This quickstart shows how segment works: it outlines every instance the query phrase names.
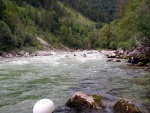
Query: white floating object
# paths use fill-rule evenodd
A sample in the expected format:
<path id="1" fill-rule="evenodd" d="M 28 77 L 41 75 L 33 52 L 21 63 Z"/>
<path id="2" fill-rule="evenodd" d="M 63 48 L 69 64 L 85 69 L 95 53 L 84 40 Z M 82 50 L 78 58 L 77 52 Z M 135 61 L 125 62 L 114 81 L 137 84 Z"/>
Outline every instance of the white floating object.
<path id="1" fill-rule="evenodd" d="M 55 109 L 55 105 L 54 105 L 53 101 L 52 101 L 49 99 L 42 99 L 37 102 L 36 103 L 33 108 L 33 113 L 53 113 Z"/>

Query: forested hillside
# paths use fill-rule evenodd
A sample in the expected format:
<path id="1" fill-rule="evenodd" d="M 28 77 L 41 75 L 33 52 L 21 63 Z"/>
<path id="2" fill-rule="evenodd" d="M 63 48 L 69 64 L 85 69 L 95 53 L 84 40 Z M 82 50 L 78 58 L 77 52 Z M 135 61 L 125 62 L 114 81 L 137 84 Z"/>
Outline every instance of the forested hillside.
<path id="1" fill-rule="evenodd" d="M 14 50 L 16 51 L 22 49 L 28 50 L 37 49 L 42 49 L 42 48 L 40 44 L 36 39 L 36 35 L 37 36 L 43 39 L 48 42 L 51 46 L 51 47 L 60 48 L 62 44 L 69 47 L 74 48 L 88 48 L 89 36 L 90 32 L 92 32 L 95 25 L 94 26 L 95 23 L 87 19 L 83 16 L 70 8 L 65 6 L 61 3 L 55 0 L 1 0 L 0 7 L 0 45 L 1 43 L 0 50 L 3 51 L 9 51 Z"/>
<path id="2" fill-rule="evenodd" d="M 58 0 L 61 1 L 65 4 L 71 6 L 77 11 L 83 14 L 88 18 L 96 22 L 106 22 L 104 23 L 112 21 L 114 19 L 114 15 L 115 11 L 118 1 L 119 0 Z"/>
<path id="3" fill-rule="evenodd" d="M 37 42 L 35 37 L 38 36 L 42 36 L 46 40 L 49 42 L 53 42 L 57 41 L 53 36 L 51 32 L 56 32 L 60 24 L 56 21 L 58 21 L 59 17 L 61 17 L 63 13 L 61 9 L 56 5 L 56 1 L 46 1 L 40 0 L 42 1 L 30 0 L 1 0 L 0 7 L 0 20 L 1 18 L 0 25 L 0 44 L 1 42 L 0 50 L 3 51 L 8 51 L 20 49 L 27 49 L 34 48 L 41 49 L 41 45 Z"/>
<path id="4" fill-rule="evenodd" d="M 149 11 L 150 4 L 150 0 L 0 0 L 0 52 L 7 51 L 18 51 L 22 50 L 30 51 L 42 49 L 42 45 L 38 42 L 36 38 L 37 36 L 49 43 L 50 47 L 59 48 L 61 49 L 61 45 L 64 45 L 74 49 L 99 49 L 103 48 L 116 49 L 123 46 L 129 48 L 135 47 L 134 46 L 136 36 L 138 40 L 142 40 L 143 37 L 150 37 L 150 9 Z"/>
<path id="5" fill-rule="evenodd" d="M 116 49 L 120 47 L 125 47 L 130 49 L 134 47 L 135 45 L 135 39 L 144 43 L 150 44 L 150 4 L 150 0 L 120 0 L 116 9 L 116 14 L 117 18 L 112 22 L 109 24 L 105 24 L 102 29 L 99 30 L 99 38 L 98 38 L 100 45 L 101 48 L 107 48 Z"/>

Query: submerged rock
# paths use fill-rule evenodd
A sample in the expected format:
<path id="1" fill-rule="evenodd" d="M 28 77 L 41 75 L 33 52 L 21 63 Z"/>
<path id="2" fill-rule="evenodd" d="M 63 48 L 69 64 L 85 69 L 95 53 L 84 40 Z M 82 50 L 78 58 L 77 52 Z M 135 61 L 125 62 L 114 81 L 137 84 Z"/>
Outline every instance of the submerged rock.
<path id="1" fill-rule="evenodd" d="M 91 110 L 89 109 L 94 109 L 92 110 L 96 109 L 100 110 L 105 109 L 105 106 L 102 104 L 101 97 L 100 95 L 91 95 L 91 96 L 84 93 L 84 92 L 78 91 L 80 92 L 77 92 L 67 101 L 66 106 L 73 108 L 75 108 L 79 110 L 83 110 L 87 109 Z"/>
<path id="2" fill-rule="evenodd" d="M 119 101 L 113 106 L 113 109 L 118 113 L 142 113 L 136 106 L 129 101 L 124 99 L 123 99 Z"/>
<path id="3" fill-rule="evenodd" d="M 121 62 L 121 60 L 117 59 L 113 59 L 113 62 Z"/>
<path id="4" fill-rule="evenodd" d="M 121 60 L 117 59 L 109 59 L 105 62 L 121 62 Z"/>

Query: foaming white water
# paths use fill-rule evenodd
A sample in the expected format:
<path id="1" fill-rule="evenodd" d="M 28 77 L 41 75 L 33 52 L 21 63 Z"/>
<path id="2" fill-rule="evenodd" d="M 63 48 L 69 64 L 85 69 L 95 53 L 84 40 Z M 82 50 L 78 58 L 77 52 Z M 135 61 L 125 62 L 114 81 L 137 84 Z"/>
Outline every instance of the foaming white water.
<path id="1" fill-rule="evenodd" d="M 82 52 L 77 52 L 65 53 L 65 57 L 68 58 L 72 58 L 84 63 L 85 62 L 89 61 L 90 60 L 102 60 L 106 58 L 102 55 L 102 54 L 97 51 L 84 51 Z"/>
<path id="2" fill-rule="evenodd" d="M 86 57 L 81 56 L 83 57 L 77 57 L 77 61 L 78 60 L 82 62 L 86 62 L 90 60 L 92 61 L 93 60 L 101 61 L 105 58 L 100 54 L 87 54 Z"/>
<path id="3" fill-rule="evenodd" d="M 72 61 L 72 59 L 76 60 L 80 62 L 84 62 L 83 63 L 89 60 L 103 60 L 105 58 L 102 54 L 98 52 L 94 52 L 90 53 L 87 51 L 85 52 L 66 52 L 53 55 L 47 56 L 38 56 L 30 58 L 23 59 L 25 60 L 29 60 L 27 61 L 33 63 L 37 63 L 41 62 L 39 63 L 44 63 L 54 66 L 56 66 L 63 62 L 65 60 L 71 59 Z M 64 64 L 62 65 L 66 65 L 68 64 Z M 86 54 L 86 56 L 83 55 Z"/>
<path id="4" fill-rule="evenodd" d="M 38 56 L 25 58 L 21 57 L 23 58 L 6 59 L 3 60 L 5 61 L 1 61 L 0 68 L 1 66 L 3 67 L 8 65 L 11 66 L 9 65 L 17 66 L 19 65 L 20 66 L 32 64 L 30 65 L 37 65 L 37 67 L 42 66 L 39 64 L 42 64 L 43 66 L 43 64 L 51 66 L 59 66 L 60 64 L 65 66 L 70 65 L 69 60 L 70 58 L 70 60 L 74 60 L 76 62 L 84 63 L 88 61 L 96 60 L 97 61 L 101 61 L 105 59 L 105 58 L 102 54 L 97 51 L 83 51 L 79 52 L 68 52 L 58 53 L 53 55 L 47 56 Z M 68 62 L 63 62 L 66 61 Z M 84 56 L 85 55 L 87 56 Z"/>
<path id="5" fill-rule="evenodd" d="M 52 66 L 56 66 L 60 64 L 60 61 L 59 61 L 62 57 L 62 55 L 53 55 L 49 56 L 42 56 L 34 57 L 30 59 L 29 58 L 30 62 L 35 63 L 42 63 L 47 64 Z"/>
<path id="6" fill-rule="evenodd" d="M 22 61 L 20 60 L 16 61 L 9 62 L 9 64 L 14 65 L 21 65 L 27 64 L 31 63 L 25 60 Z"/>
<path id="7" fill-rule="evenodd" d="M 46 63 L 50 64 L 54 66 L 59 65 L 59 64 L 58 60 L 63 56 L 53 55 L 51 56 L 39 56 L 24 58 L 15 58 L 11 60 L 10 58 L 8 61 L 3 61 L 3 64 L 5 65 L 9 64 L 7 65 L 22 65 L 31 64 L 29 63 L 33 64 Z"/>

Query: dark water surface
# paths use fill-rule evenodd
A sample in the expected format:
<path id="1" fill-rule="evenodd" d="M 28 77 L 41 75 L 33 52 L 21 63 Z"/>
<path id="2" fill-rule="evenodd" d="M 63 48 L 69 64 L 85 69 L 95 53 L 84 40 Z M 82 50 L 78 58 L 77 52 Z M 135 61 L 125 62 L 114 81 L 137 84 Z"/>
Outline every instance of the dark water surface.
<path id="1" fill-rule="evenodd" d="M 32 113 L 32 109 L 35 103 L 39 100 L 45 98 L 51 99 L 55 103 L 56 109 L 56 113 L 67 113 L 69 112 L 74 113 L 74 111 L 69 111 L 64 109 L 64 105 L 71 96 L 71 95 L 77 91 L 83 91 L 88 94 L 98 94 L 102 95 L 103 99 L 102 100 L 107 107 L 104 111 L 96 111 L 96 113 L 113 113 L 111 108 L 116 102 L 122 98 L 126 98 L 136 105 L 144 113 L 149 113 L 150 107 L 150 73 L 142 69 L 138 69 L 135 67 L 127 67 L 124 60 L 118 63 L 106 62 L 107 59 L 99 53 L 87 54 L 87 57 L 83 57 L 83 53 L 77 53 L 76 52 L 77 56 L 73 56 L 73 54 L 61 54 L 49 56 L 40 56 L 28 58 L 24 58 L 4 59 L 0 61 L 0 113 Z"/>

